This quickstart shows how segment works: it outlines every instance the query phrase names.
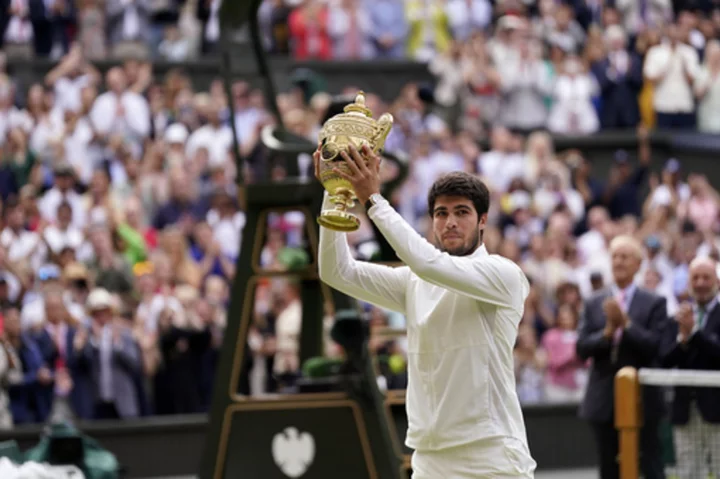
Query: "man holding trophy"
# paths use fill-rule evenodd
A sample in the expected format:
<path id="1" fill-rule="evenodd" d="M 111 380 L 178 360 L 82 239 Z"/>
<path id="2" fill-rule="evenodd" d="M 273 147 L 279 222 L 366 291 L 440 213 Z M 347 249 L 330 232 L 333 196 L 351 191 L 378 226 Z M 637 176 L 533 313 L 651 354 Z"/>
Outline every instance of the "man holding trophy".
<path id="1" fill-rule="evenodd" d="M 502 257 L 489 254 L 481 241 L 489 207 L 489 189 L 475 176 L 460 172 L 445 175 L 436 181 L 427 195 L 435 245 L 420 236 L 380 194 L 379 154 L 392 125 L 392 117 L 386 113 L 375 123 L 361 93 L 345 112 L 330 119 L 322 128 L 319 146 L 314 155 L 315 173 L 326 190 L 320 224 L 319 266 L 321 279 L 334 288 L 360 300 L 405 314 L 408 332 L 407 445 L 415 450 L 412 461 L 414 479 L 446 477 L 452 479 L 487 477 L 500 478 L 533 478 L 536 465 L 529 452 L 524 423 L 516 392 L 512 352 L 530 285 L 518 265 Z M 348 210 L 356 199 L 366 207 L 367 214 L 406 266 L 397 268 L 357 261 L 352 257 L 344 232 L 356 230 L 360 222 Z"/>

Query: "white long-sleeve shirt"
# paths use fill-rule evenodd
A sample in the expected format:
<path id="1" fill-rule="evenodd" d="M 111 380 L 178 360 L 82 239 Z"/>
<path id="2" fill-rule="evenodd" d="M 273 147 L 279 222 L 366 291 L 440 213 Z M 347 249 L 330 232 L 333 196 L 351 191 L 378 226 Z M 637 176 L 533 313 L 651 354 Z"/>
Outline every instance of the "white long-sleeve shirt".
<path id="1" fill-rule="evenodd" d="M 384 199 L 369 210 L 368 214 L 406 266 L 397 268 L 357 261 L 352 258 L 345 234 L 321 228 L 319 251 L 320 276 L 324 282 L 350 296 L 406 315 L 408 340 L 408 382 L 406 403 L 409 424 L 406 445 L 416 450 L 439 450 L 489 439 L 515 438 L 527 446 L 526 432 L 516 391 L 512 353 L 529 286 L 526 276 L 516 264 L 500 256 L 488 254 L 484 245 L 468 256 L 452 256 L 437 249 L 414 230 Z M 331 208 L 326 196 L 324 208 Z M 521 460 L 533 460 L 528 456 Z"/>

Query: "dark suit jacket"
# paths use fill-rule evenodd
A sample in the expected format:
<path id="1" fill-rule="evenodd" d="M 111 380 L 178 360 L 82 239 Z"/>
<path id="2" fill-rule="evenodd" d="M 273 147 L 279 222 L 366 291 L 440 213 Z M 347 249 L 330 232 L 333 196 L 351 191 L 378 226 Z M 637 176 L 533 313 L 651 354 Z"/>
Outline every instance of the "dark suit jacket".
<path id="1" fill-rule="evenodd" d="M 114 402 L 117 411 L 122 418 L 138 417 L 141 413 L 139 396 L 136 385 L 136 378 L 142 374 L 141 350 L 128 330 L 123 330 L 121 337 L 121 342 L 113 344 L 112 355 L 112 383 Z M 94 406 L 98 398 L 101 371 L 99 343 L 92 337 L 87 342 L 82 350 L 74 353 L 71 364 L 71 369 L 82 373 L 83 383 L 88 389 L 83 394 L 85 401 L 89 398 Z M 83 407 L 89 407 L 86 403 Z"/>
<path id="2" fill-rule="evenodd" d="M 579 335 L 576 347 L 578 356 L 583 359 L 592 359 L 592 363 L 589 381 L 585 397 L 580 408 L 580 416 L 592 422 L 609 422 L 614 420 L 614 379 L 616 374 L 622 367 L 631 366 L 636 368 L 657 366 L 660 342 L 667 323 L 666 299 L 640 288 L 636 288 L 627 312 L 631 322 L 630 326 L 624 330 L 615 358 L 612 354 L 612 339 L 604 338 L 603 331 L 607 321 L 602 308 L 604 300 L 612 295 L 609 289 L 598 292 L 585 302 L 584 309 L 579 328 Z M 645 422 L 657 421 L 664 412 L 664 406 L 661 391 L 656 388 L 643 387 Z"/>
<path id="3" fill-rule="evenodd" d="M 12 414 L 15 424 L 36 423 L 42 423 L 47 419 L 51 411 L 52 402 L 48 400 L 47 396 L 41 393 L 41 386 L 37 379 L 38 370 L 45 366 L 41 350 L 29 334 L 23 334 L 21 345 L 17 352 L 22 365 L 23 376 L 21 382 L 10 385 L 8 389 Z"/>
<path id="4" fill-rule="evenodd" d="M 678 326 L 675 321 L 671 321 L 664 336 L 661 352 L 662 367 L 698 370 L 715 370 L 720 371 L 720 305 L 716 305 L 710 312 L 702 330 L 698 330 L 685 345 L 677 342 Z M 698 387 L 700 388 L 676 387 L 671 412 L 672 424 L 683 425 L 688 423 L 691 399 L 695 399 L 700 413 L 704 420 L 710 423 L 720 423 L 720 388 Z"/>
<path id="5" fill-rule="evenodd" d="M 603 128 L 620 128 L 635 127 L 640 119 L 639 106 L 637 98 L 643 83 L 642 61 L 638 55 L 631 53 L 627 73 L 617 78 L 610 78 L 607 73 L 610 64 L 607 58 L 593 64 L 590 69 L 598 82 L 601 89 L 602 101 L 600 120 Z"/>

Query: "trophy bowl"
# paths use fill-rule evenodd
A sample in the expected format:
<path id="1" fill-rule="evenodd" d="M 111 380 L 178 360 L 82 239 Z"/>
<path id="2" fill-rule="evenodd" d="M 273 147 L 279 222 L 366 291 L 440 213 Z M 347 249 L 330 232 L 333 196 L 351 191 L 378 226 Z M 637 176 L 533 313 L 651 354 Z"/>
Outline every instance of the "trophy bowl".
<path id="1" fill-rule="evenodd" d="M 375 153 L 380 153 L 393 124 L 393 117 L 385 112 L 377 121 L 372 118 L 372 112 L 365 106 L 365 95 L 360 91 L 355 98 L 355 102 L 346 106 L 343 113 L 334 116 L 325 122 L 319 134 L 321 159 L 319 167 L 320 181 L 330 197 L 330 201 L 336 206 L 332 209 L 322 211 L 317 220 L 321 226 L 338 232 L 349 232 L 357 230 L 360 225 L 360 219 L 349 211 L 354 205 L 356 196 L 351 183 L 335 173 L 334 169 L 350 174 L 350 170 L 341 154 L 343 150 L 347 151 L 350 145 L 354 145 L 359 152 L 365 144 Z"/>

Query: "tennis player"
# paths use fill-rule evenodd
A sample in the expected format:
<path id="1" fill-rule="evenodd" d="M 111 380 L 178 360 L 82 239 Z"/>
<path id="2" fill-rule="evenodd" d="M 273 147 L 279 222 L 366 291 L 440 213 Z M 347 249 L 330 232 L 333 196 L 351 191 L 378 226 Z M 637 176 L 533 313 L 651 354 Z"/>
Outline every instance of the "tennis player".
<path id="1" fill-rule="evenodd" d="M 427 195 L 435 246 L 417 233 L 380 194 L 379 158 L 366 147 L 361 153 L 353 148 L 343 156 L 350 170 L 349 175 L 335 170 L 352 183 L 358 199 L 366 208 L 369 216 L 406 266 L 396 268 L 354 261 L 344 234 L 321 228 L 319 250 L 319 267 L 322 280 L 343 293 L 378 306 L 403 313 L 407 317 L 408 340 L 408 383 L 406 403 L 409 423 L 406 444 L 413 449 L 412 466 L 414 479 L 533 478 L 536 465 L 529 452 L 523 418 L 515 388 L 513 350 L 529 287 L 526 277 L 516 264 L 500 256 L 489 254 L 481 241 L 489 206 L 489 190 L 478 178 L 465 173 L 451 173 L 437 180 Z M 317 177 L 320 157 L 317 151 L 314 156 Z M 332 208 L 326 196 L 323 209 Z"/>

